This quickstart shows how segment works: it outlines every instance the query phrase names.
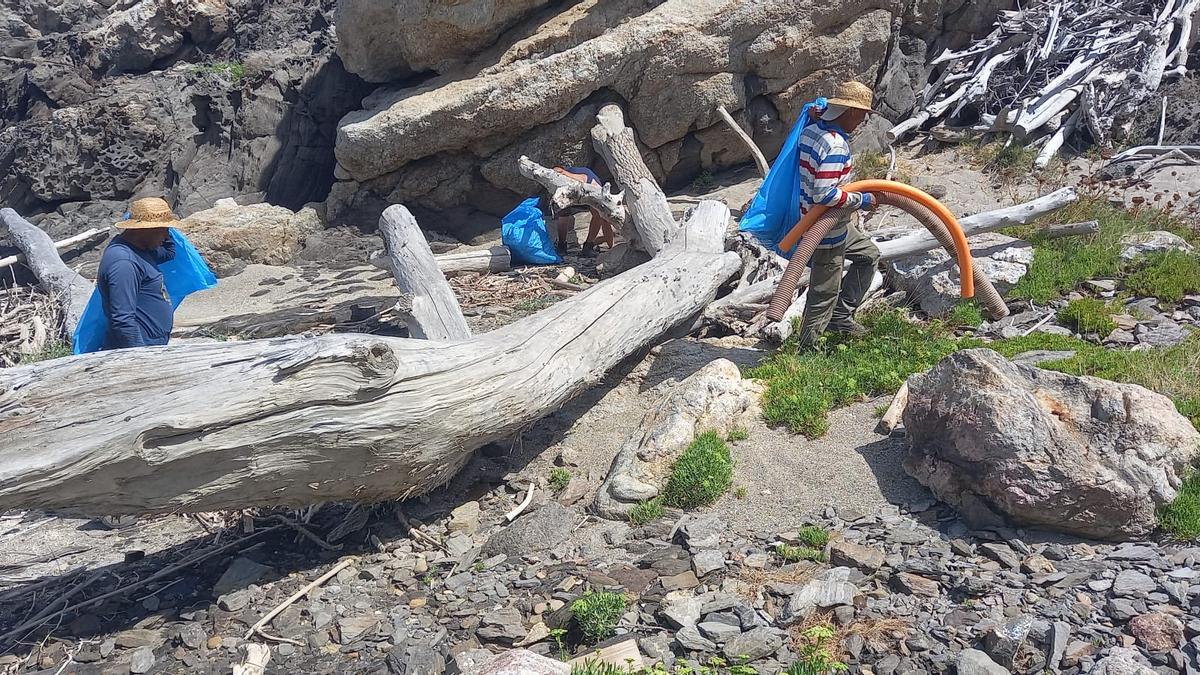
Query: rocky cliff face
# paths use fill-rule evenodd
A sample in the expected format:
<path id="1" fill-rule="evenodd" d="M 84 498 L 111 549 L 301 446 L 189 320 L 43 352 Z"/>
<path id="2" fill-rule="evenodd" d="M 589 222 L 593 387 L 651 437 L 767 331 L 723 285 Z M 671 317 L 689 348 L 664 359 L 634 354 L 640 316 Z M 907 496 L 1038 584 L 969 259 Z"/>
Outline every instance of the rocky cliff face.
<path id="1" fill-rule="evenodd" d="M 495 226 L 497 217 L 535 188 L 517 174 L 515 159 L 524 153 L 542 164 L 597 165 L 588 134 L 598 107 L 613 100 L 626 106 L 650 167 L 660 181 L 677 187 L 703 172 L 749 161 L 749 156 L 714 113 L 723 104 L 749 126 L 757 143 L 773 157 L 804 102 L 848 77 L 879 86 L 881 111 L 908 110 L 924 80 L 926 55 L 988 25 L 1003 2 L 844 0 L 821 3 L 799 0 L 583 0 L 577 3 L 530 0 L 467 0 L 437 9 L 406 1 L 342 0 L 338 8 L 339 52 L 350 69 L 372 81 L 389 81 L 342 121 L 337 138 L 338 179 L 328 203 L 333 221 L 366 223 L 387 203 L 405 202 L 427 224 L 465 236 Z"/>
<path id="2" fill-rule="evenodd" d="M 289 0 L 0 0 L 0 202 L 28 215 L 57 236 L 111 221 L 131 198 L 145 194 L 165 194 L 182 216 L 206 208 L 221 197 L 260 198 L 293 208 L 324 199 L 333 180 L 333 144 L 337 119 L 357 106 L 368 88 L 359 78 L 346 72 L 334 52 L 333 0 L 312 3 Z"/>

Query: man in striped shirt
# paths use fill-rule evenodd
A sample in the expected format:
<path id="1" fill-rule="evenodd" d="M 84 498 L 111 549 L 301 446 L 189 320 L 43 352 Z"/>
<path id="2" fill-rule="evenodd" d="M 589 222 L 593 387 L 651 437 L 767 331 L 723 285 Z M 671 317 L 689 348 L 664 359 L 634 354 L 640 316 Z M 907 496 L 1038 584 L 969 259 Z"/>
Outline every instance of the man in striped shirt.
<path id="1" fill-rule="evenodd" d="M 844 210 L 844 216 L 818 247 L 811 260 L 810 282 L 805 310 L 798 339 L 802 346 L 812 346 L 826 330 L 857 336 L 865 334 L 867 330 L 852 318 L 867 293 L 879 259 L 879 249 L 859 230 L 857 210 L 871 210 L 875 205 L 871 194 L 841 190 L 841 186 L 851 181 L 853 169 L 849 136 L 866 118 L 871 109 L 872 91 L 860 82 L 847 82 L 840 86 L 817 121 L 809 124 L 802 132 L 797 146 L 801 214 L 807 213 L 817 204 Z M 844 261 L 850 262 L 843 278 Z"/>

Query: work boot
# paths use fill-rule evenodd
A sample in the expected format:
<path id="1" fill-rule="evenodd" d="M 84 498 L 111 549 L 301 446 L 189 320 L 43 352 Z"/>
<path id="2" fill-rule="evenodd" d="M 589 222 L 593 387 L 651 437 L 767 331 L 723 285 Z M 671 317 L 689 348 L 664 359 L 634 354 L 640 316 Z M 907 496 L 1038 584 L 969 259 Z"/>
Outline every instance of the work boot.
<path id="1" fill-rule="evenodd" d="M 596 248 L 596 244 L 592 242 L 586 242 L 582 245 L 581 256 L 586 258 L 595 257 L 597 254 Z"/>
<path id="2" fill-rule="evenodd" d="M 869 335 L 869 330 L 865 327 L 852 319 L 846 319 L 835 324 L 831 323 L 828 329 L 831 332 L 846 336 L 853 338 L 861 338 Z"/>

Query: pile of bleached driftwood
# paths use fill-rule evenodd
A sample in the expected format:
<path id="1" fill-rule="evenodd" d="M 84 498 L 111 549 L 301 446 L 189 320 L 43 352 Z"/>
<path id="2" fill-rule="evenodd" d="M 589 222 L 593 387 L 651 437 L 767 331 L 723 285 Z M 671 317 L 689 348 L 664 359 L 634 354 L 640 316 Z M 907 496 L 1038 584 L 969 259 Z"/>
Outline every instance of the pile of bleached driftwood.
<path id="1" fill-rule="evenodd" d="M 1072 134 L 1086 132 L 1092 143 L 1110 148 L 1113 137 L 1128 131 L 1133 112 L 1147 101 L 1165 78 L 1185 75 L 1189 46 L 1194 42 L 1192 26 L 1200 0 L 1051 0 L 1027 3 L 1013 11 L 1001 12 L 993 31 L 960 51 L 946 51 L 931 61 L 929 83 L 919 95 L 914 114 L 887 133 L 893 142 L 910 132 L 927 126 L 935 138 L 992 133 L 1010 133 L 1010 141 L 1041 148 L 1035 165 L 1045 167 Z"/>

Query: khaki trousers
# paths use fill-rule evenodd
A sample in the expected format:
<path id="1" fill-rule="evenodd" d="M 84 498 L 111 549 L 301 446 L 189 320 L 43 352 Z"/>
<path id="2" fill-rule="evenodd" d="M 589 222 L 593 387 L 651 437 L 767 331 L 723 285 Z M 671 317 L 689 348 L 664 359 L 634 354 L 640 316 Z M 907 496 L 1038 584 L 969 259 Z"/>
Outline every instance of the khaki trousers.
<path id="1" fill-rule="evenodd" d="M 857 213 L 848 222 L 847 238 L 835 247 L 816 250 L 811 261 L 810 280 L 806 305 L 798 338 L 800 346 L 812 346 L 827 329 L 843 330 L 852 324 L 853 314 L 862 303 L 875 273 L 880 254 L 878 248 L 859 230 Z M 843 277 L 844 260 L 851 262 Z"/>

